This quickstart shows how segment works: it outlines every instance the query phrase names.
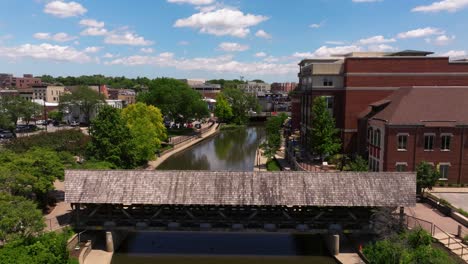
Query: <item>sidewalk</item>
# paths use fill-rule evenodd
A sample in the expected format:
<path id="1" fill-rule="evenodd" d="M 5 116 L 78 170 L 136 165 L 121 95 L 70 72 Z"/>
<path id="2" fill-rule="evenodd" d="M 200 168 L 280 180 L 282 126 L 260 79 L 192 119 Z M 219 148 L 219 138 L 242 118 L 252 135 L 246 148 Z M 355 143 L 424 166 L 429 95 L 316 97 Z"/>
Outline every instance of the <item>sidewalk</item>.
<path id="1" fill-rule="evenodd" d="M 56 180 L 54 183 L 55 190 L 55 194 L 57 201 L 55 208 L 48 214 L 44 216 L 46 226 L 45 231 L 54 231 L 70 224 L 71 216 L 72 209 L 69 203 L 64 202 L 64 184 L 62 181 Z"/>
<path id="2" fill-rule="evenodd" d="M 459 223 L 450 217 L 444 215 L 437 210 L 424 203 L 416 203 L 416 207 L 406 208 L 405 209 L 406 214 L 411 216 L 431 222 L 436 225 L 444 231 L 450 234 L 457 234 Z"/>

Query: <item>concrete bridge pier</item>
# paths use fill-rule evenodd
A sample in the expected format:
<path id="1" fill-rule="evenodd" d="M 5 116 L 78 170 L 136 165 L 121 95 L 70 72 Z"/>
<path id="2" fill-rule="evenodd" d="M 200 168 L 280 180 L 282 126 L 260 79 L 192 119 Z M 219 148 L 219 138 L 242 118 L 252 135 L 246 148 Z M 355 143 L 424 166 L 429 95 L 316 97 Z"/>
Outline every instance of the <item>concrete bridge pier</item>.
<path id="1" fill-rule="evenodd" d="M 331 255 L 336 256 L 340 253 L 340 235 L 338 234 L 328 234 L 326 237 L 326 244 L 331 254 Z"/>
<path id="2" fill-rule="evenodd" d="M 118 230 L 114 230 L 112 231 L 106 231 L 106 251 L 109 252 L 115 252 L 116 248 L 117 250 L 121 244 L 125 239 L 127 237 L 128 233 L 127 231 Z"/>

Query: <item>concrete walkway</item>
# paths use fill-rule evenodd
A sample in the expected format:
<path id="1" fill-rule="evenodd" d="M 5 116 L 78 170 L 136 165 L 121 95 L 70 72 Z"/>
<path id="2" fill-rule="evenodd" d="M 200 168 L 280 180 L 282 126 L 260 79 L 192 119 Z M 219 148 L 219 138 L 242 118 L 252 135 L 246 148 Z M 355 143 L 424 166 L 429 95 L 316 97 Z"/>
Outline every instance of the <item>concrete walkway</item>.
<path id="1" fill-rule="evenodd" d="M 417 203 L 415 207 L 405 208 L 405 212 L 406 214 L 426 221 L 431 222 L 436 225 L 440 228 L 447 233 L 452 234 L 457 234 L 459 223 L 450 217 L 444 215 L 434 208 L 427 204 L 423 203 Z"/>
<path id="2" fill-rule="evenodd" d="M 266 162 L 267 164 L 267 157 L 263 155 L 263 150 L 259 148 L 258 148 L 256 152 L 255 161 L 254 171 L 267 171 Z"/>
<path id="3" fill-rule="evenodd" d="M 54 183 L 55 190 L 53 195 L 56 197 L 57 201 L 55 208 L 48 214 L 44 216 L 44 220 L 46 224 L 45 231 L 54 231 L 69 225 L 71 220 L 71 215 L 72 209 L 69 203 L 64 202 L 64 184 L 62 181 L 56 180 Z"/>
<path id="4" fill-rule="evenodd" d="M 110 264 L 112 259 L 113 253 L 104 251 L 105 250 L 95 250 L 93 249 L 88 255 L 85 260 L 83 264 Z"/>
<path id="5" fill-rule="evenodd" d="M 194 140 L 190 140 L 177 145 L 170 151 L 162 155 L 155 160 L 149 161 L 146 170 L 154 170 L 161 164 L 166 160 L 173 155 L 182 151 L 206 139 L 207 138 L 212 136 L 219 132 L 220 128 L 215 123 L 209 131 L 202 135 L 201 137 Z"/>

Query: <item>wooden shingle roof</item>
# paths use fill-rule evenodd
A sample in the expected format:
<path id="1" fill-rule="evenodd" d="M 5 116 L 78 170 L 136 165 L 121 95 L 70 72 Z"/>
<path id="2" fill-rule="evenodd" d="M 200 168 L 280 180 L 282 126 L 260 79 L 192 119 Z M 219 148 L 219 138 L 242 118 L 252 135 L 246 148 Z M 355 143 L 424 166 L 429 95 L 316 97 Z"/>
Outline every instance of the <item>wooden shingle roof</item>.
<path id="1" fill-rule="evenodd" d="M 71 203 L 112 204 L 191 205 L 219 205 L 298 206 L 352 206 L 375 207 L 398 206 L 415 206 L 416 178 L 415 173 L 351 173 L 271 172 L 229 172 L 193 171 L 158 171 L 136 170 L 65 170 L 65 201 Z"/>

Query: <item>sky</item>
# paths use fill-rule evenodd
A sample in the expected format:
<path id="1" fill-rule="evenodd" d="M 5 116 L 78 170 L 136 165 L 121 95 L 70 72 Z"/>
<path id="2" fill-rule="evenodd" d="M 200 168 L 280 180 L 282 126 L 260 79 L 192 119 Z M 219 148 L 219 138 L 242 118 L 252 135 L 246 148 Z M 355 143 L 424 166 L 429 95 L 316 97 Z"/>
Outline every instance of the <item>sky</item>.
<path id="1" fill-rule="evenodd" d="M 305 58 L 322 58 L 354 51 L 395 51 L 408 49 L 433 51 L 436 55 L 449 56 L 453 59 L 468 57 L 468 0 L 73 0 L 0 0 L 0 72 L 16 74 L 31 73 L 35 75 L 70 76 L 97 74 L 132 77 L 143 76 L 151 78 L 162 77 L 208 79 L 233 79 L 242 77 L 246 80 L 261 79 L 270 82 L 282 82 L 297 81 L 298 63 Z"/>

